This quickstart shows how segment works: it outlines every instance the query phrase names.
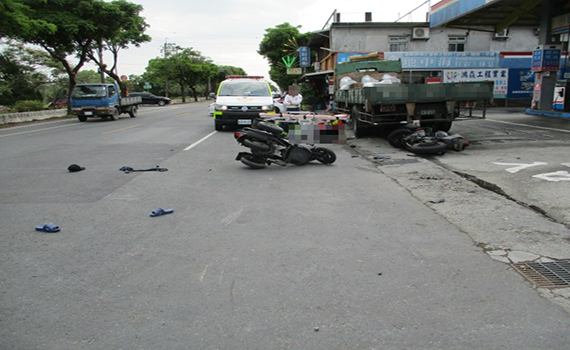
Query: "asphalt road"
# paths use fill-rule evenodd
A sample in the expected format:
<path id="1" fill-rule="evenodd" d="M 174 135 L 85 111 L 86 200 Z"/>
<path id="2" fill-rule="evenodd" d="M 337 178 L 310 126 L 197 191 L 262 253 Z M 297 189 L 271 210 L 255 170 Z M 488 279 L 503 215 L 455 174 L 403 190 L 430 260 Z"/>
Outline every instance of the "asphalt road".
<path id="1" fill-rule="evenodd" d="M 443 168 L 426 159 L 405 166 L 377 164 L 368 156 L 386 148 L 374 138 L 350 145 L 330 145 L 339 158 L 331 167 L 318 164 L 282 168 L 274 165 L 262 170 L 251 170 L 233 159 L 240 149 L 230 132 L 213 132 L 213 121 L 207 114 L 207 103 L 141 108 L 138 118 L 80 123 L 73 119 L 29 124 L 0 130 L 0 210 L 2 214 L 0 260 L 0 349 L 459 349 L 566 349 L 570 338 L 570 313 L 543 297 L 507 265 L 490 258 L 485 249 L 465 229 L 421 199 L 434 195 L 433 188 L 422 184 L 421 174 Z M 34 227 L 51 221 L 62 228 L 58 233 L 35 232 Z M 144 169 L 161 166 L 169 171 L 125 173 L 118 170 L 123 166 Z M 175 209 L 173 214 L 152 218 L 148 214 L 158 207 Z M 75 162 L 87 170 L 70 174 L 66 167 Z"/>

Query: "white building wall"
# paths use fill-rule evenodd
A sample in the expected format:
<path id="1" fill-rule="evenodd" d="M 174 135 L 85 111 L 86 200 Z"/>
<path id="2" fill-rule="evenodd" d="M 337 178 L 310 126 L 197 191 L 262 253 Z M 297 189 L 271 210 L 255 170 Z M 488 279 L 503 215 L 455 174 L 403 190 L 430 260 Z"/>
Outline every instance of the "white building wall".
<path id="1" fill-rule="evenodd" d="M 430 29 L 429 40 L 413 40 L 412 35 L 413 28 L 419 27 L 428 28 L 429 24 L 424 22 L 404 24 L 399 23 L 395 26 L 390 26 L 390 23 L 356 23 L 352 25 L 348 23 L 343 23 L 331 26 L 331 49 L 336 52 L 349 53 L 355 53 L 386 52 L 390 51 L 389 36 L 402 36 L 408 38 L 406 51 L 413 52 L 448 52 L 449 36 L 466 36 L 465 51 L 533 51 L 538 44 L 538 37 L 531 28 L 510 28 L 508 39 L 504 40 L 494 40 L 494 33 L 450 28 L 440 28 Z"/>

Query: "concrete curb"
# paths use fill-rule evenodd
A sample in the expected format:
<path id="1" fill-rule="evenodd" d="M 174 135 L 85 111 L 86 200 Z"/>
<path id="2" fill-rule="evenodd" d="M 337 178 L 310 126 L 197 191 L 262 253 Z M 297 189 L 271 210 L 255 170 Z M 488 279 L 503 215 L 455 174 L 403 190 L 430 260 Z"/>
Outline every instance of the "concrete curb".
<path id="1" fill-rule="evenodd" d="M 570 112 L 549 111 L 536 110 L 530 109 L 525 109 L 525 114 L 543 116 L 551 117 L 560 118 L 570 119 Z"/>
<path id="2" fill-rule="evenodd" d="M 57 109 L 53 110 L 47 110 L 28 112 L 16 113 L 0 114 L 0 124 L 5 124 L 25 122 L 29 121 L 50 119 L 50 118 L 66 116 L 67 114 L 67 109 Z"/>

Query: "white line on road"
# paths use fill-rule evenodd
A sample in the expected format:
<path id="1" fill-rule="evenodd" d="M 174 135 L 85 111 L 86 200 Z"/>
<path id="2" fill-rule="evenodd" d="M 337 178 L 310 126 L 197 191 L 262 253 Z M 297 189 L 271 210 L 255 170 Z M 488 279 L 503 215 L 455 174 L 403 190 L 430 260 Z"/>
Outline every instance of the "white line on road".
<path id="1" fill-rule="evenodd" d="M 66 119 L 62 119 L 62 120 L 40 121 L 37 121 L 33 123 L 26 123 L 22 125 L 12 126 L 6 129 L 6 130 L 10 130 L 23 128 L 27 128 L 31 127 L 44 125 L 58 123 L 66 122 L 67 121 Z"/>
<path id="2" fill-rule="evenodd" d="M 213 131 L 213 132 L 207 135 L 201 139 L 185 148 L 184 151 L 187 151 L 191 149 L 207 139 L 208 138 L 215 134 L 218 131 Z"/>
<path id="3" fill-rule="evenodd" d="M 0 139 L 2 137 L 12 136 L 30 133 L 36 132 L 53 129 L 66 127 L 71 126 L 76 126 L 80 124 L 66 124 L 68 125 L 64 125 L 46 128 L 32 130 L 15 133 L 0 135 Z"/>
<path id="4" fill-rule="evenodd" d="M 536 126 L 519 123 L 517 123 L 502 121 L 486 118 L 486 120 L 492 121 L 494 122 L 508 124 L 527 127 L 540 129 L 552 131 L 562 132 L 566 133 L 570 133 L 570 130 L 564 130 L 552 128 Z"/>

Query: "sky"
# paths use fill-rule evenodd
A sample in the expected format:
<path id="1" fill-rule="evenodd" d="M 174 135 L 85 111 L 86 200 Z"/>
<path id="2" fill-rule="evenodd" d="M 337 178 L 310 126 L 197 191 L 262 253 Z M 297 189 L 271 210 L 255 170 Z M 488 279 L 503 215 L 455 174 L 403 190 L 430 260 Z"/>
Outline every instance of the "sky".
<path id="1" fill-rule="evenodd" d="M 256 0 L 213 0 L 207 1 L 185 0 L 130 0 L 130 2 L 142 5 L 144 9 L 140 14 L 150 26 L 145 32 L 152 37 L 152 41 L 120 52 L 118 68 L 119 75 L 143 74 L 149 60 L 163 55 L 162 50 L 165 43 L 173 43 L 184 48 L 193 48 L 212 60 L 216 65 L 228 65 L 242 68 L 250 75 L 261 75 L 268 78 L 269 64 L 257 51 L 267 29 L 286 22 L 294 26 L 301 25 L 300 32 L 304 33 L 322 29 L 335 10 L 341 15 L 341 22 L 364 22 L 365 12 L 372 12 L 372 22 L 393 22 L 402 17 L 401 22 L 425 22 L 430 3 L 423 0 L 297 0 L 282 1 Z M 87 64 L 84 69 L 97 69 Z M 406 16 L 411 11 L 421 5 L 419 9 Z M 432 0 L 430 4 L 436 4 L 438 0 Z M 111 62 L 110 56 L 106 61 Z"/>

